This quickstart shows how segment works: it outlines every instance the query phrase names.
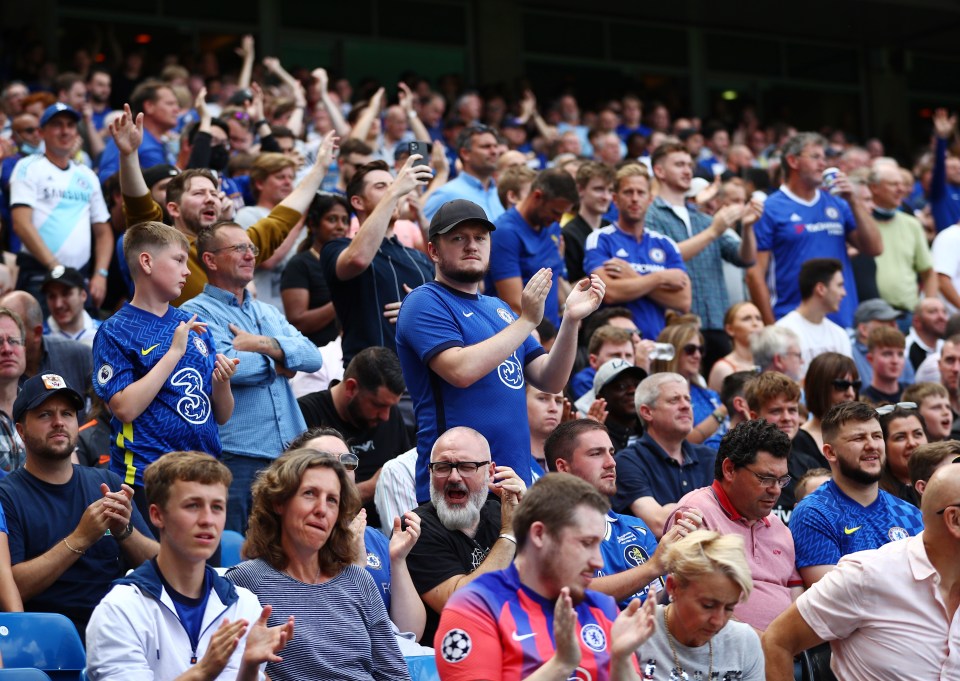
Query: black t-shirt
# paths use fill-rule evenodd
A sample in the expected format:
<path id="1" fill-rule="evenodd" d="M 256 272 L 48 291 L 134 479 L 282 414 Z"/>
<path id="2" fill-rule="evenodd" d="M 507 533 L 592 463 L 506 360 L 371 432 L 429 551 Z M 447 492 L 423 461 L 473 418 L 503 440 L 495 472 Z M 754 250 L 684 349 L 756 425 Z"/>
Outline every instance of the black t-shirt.
<path id="1" fill-rule="evenodd" d="M 296 255 L 289 261 L 282 274 L 280 287 L 281 291 L 289 289 L 306 289 L 309 296 L 307 309 L 312 310 L 323 306 L 331 301 L 331 296 L 322 265 L 317 257 L 309 250 Z M 337 335 L 336 324 L 332 321 L 323 328 L 310 334 L 305 334 L 315 345 L 322 346 L 336 339 Z"/>
<path id="2" fill-rule="evenodd" d="M 432 501 L 422 505 L 413 511 L 421 518 L 421 535 L 407 558 L 407 566 L 417 592 L 422 595 L 452 577 L 472 573 L 483 561 L 498 538 L 501 527 L 501 508 L 499 499 L 491 497 L 483 506 L 476 536 L 472 538 L 460 531 L 450 531 L 442 525 Z M 422 641 L 431 646 L 439 621 L 439 614 L 425 604 L 427 620 Z"/>
<path id="3" fill-rule="evenodd" d="M 878 406 L 886 404 L 895 404 L 900 401 L 903 390 L 903 386 L 898 383 L 898 390 L 894 393 L 885 393 L 880 391 L 872 385 L 867 386 L 861 390 L 860 397 L 865 399 L 873 404 Z"/>
<path id="4" fill-rule="evenodd" d="M 356 277 L 343 281 L 336 277 L 336 260 L 352 241 L 346 238 L 335 239 L 325 244 L 321 254 L 321 261 L 339 322 L 343 331 L 343 361 L 345 367 L 361 349 L 373 346 L 384 346 L 396 352 L 395 332 L 397 326 L 383 317 L 385 304 L 401 301 L 405 296 L 403 285 L 414 288 L 434 279 L 434 265 L 422 252 L 402 246 L 395 237 L 383 240 L 369 267 Z"/>
<path id="5" fill-rule="evenodd" d="M 350 450 L 359 457 L 359 463 L 355 473 L 356 482 L 363 482 L 373 477 L 383 464 L 412 448 L 414 444 L 405 425 L 398 406 L 391 408 L 388 420 L 379 424 L 375 429 L 359 428 L 341 419 L 335 408 L 330 388 L 300 397 L 298 402 L 308 429 L 320 426 L 335 427 L 344 437 Z M 364 506 L 367 510 L 367 522 L 370 527 L 380 527 L 380 521 L 374 503 L 372 502 Z M 331 387 L 340 382 L 332 381 Z"/>
<path id="6" fill-rule="evenodd" d="M 568 274 L 568 281 L 573 282 L 583 278 L 589 274 L 584 272 L 583 267 L 586 239 L 593 229 L 588 225 L 579 214 L 563 226 L 562 232 L 564 240 L 564 256 Z M 608 220 L 601 220 L 601 227 L 610 224 Z"/>

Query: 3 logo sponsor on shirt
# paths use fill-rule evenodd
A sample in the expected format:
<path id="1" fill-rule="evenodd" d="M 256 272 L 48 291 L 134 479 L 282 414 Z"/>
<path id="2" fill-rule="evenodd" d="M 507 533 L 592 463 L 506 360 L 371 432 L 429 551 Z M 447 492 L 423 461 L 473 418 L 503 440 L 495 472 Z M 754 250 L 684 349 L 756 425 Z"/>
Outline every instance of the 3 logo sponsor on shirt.
<path id="1" fill-rule="evenodd" d="M 178 371 L 170 380 L 171 385 L 182 390 L 183 397 L 178 400 L 176 410 L 187 421 L 195 425 L 205 424 L 211 411 L 209 398 L 203 391 L 203 379 L 197 370 L 191 367 L 187 367 Z"/>
<path id="2" fill-rule="evenodd" d="M 908 531 L 904 528 L 895 526 L 890 528 L 888 532 L 888 536 L 891 541 L 897 541 L 908 538 L 910 536 Z"/>
<path id="3" fill-rule="evenodd" d="M 521 364 L 515 352 L 498 366 L 497 372 L 501 382 L 509 388 L 516 390 L 524 389 L 524 378 Z"/>
<path id="4" fill-rule="evenodd" d="M 445 634 L 441 644 L 441 655 L 445 661 L 455 664 L 463 661 L 468 657 L 472 649 L 472 642 L 468 633 L 461 629 L 453 629 Z"/>
<path id="5" fill-rule="evenodd" d="M 581 628 L 580 637 L 582 641 L 587 647 L 596 652 L 600 652 L 606 649 L 606 636 L 602 628 L 596 624 L 592 623 L 588 623 Z"/>

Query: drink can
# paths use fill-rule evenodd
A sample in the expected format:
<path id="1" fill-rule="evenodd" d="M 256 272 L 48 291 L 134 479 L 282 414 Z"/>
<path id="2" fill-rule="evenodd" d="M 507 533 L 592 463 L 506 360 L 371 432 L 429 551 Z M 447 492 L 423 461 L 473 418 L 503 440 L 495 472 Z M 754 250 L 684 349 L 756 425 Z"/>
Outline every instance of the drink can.
<path id="1" fill-rule="evenodd" d="M 655 343 L 653 348 L 650 352 L 648 356 L 650 360 L 657 360 L 670 361 L 674 359 L 676 351 L 673 345 L 669 343 Z"/>
<path id="2" fill-rule="evenodd" d="M 835 167 L 831 167 L 823 170 L 822 181 L 822 187 L 831 194 L 836 195 L 840 192 L 836 187 L 836 180 L 841 171 Z"/>

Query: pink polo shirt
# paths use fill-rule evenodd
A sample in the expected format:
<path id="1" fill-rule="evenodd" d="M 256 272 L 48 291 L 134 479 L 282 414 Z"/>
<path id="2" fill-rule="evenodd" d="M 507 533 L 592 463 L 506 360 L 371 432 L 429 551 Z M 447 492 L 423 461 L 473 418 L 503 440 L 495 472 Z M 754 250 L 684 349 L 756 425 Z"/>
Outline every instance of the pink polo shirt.
<path id="1" fill-rule="evenodd" d="M 921 534 L 874 549 L 845 555 L 833 570 L 816 583 L 797 600 L 797 607 L 804 620 L 820 638 L 832 642 L 831 668 L 839 679 L 960 679 L 960 610 L 949 620 L 939 589 L 940 578 L 927 557 Z"/>
<path id="2" fill-rule="evenodd" d="M 724 534 L 735 534 L 743 538 L 747 561 L 750 566 L 754 589 L 747 601 L 737 606 L 734 616 L 760 630 L 765 630 L 773 619 L 789 607 L 792 601 L 791 587 L 802 586 L 803 582 L 796 569 L 794 542 L 789 530 L 777 516 L 772 514 L 764 518 L 751 522 L 737 512 L 719 483 L 715 480 L 712 485 L 694 490 L 679 500 L 677 511 L 696 509 L 703 513 L 703 527 Z M 664 531 L 673 526 L 673 513 Z"/>

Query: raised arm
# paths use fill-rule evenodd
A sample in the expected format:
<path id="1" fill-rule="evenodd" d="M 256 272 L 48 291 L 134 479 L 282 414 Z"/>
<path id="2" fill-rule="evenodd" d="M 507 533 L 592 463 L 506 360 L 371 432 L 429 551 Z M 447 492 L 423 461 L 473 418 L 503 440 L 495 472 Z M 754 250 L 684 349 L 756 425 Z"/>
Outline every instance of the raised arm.
<path id="1" fill-rule="evenodd" d="M 255 58 L 255 42 L 252 35 L 244 35 L 241 41 L 241 45 L 234 50 L 243 60 L 241 71 L 237 84 L 240 89 L 248 88 L 251 82 L 253 66 Z"/>
<path id="2" fill-rule="evenodd" d="M 123 113 L 110 124 L 110 132 L 118 148 L 120 158 L 119 162 L 120 168 L 119 175 L 121 194 L 125 196 L 140 197 L 149 194 L 149 189 L 143 177 L 138 156 L 138 150 L 143 138 L 143 113 L 138 114 L 134 120 L 129 104 L 124 104 Z"/>
<path id="3" fill-rule="evenodd" d="M 411 129 L 418 140 L 429 141 L 430 139 L 429 133 L 423 123 L 419 118 L 413 106 L 414 101 L 414 97 L 408 85 L 401 80 L 398 84 L 398 96 L 399 104 L 404 111 Z"/>
<path id="4" fill-rule="evenodd" d="M 341 138 L 346 138 L 350 136 L 351 128 L 344 118 L 341 109 L 331 99 L 329 95 L 329 78 L 326 70 L 322 68 L 315 68 L 311 74 L 316 81 L 315 87 L 319 97 L 320 103 L 327 111 L 336 132 Z"/>
<path id="5" fill-rule="evenodd" d="M 296 107 L 289 120 L 287 126 L 293 133 L 296 138 L 302 134 L 304 119 L 304 110 L 307 104 L 303 85 L 284 68 L 277 57 L 264 57 L 263 62 L 265 67 L 291 89 L 295 102 Z"/>
<path id="6" fill-rule="evenodd" d="M 371 98 L 366 107 L 361 113 L 356 123 L 350 133 L 350 137 L 365 141 L 370 131 L 374 119 L 379 116 L 385 91 L 381 86 Z"/>
<path id="7" fill-rule="evenodd" d="M 331 159 L 338 140 L 334 131 L 330 131 L 324 137 L 318 150 L 315 163 L 296 187 L 279 205 L 289 208 L 304 215 L 309 208 L 310 204 L 319 188 L 330 164 Z"/>
<path id="8" fill-rule="evenodd" d="M 749 292 L 750 298 L 760 311 L 765 325 L 770 325 L 776 322 L 772 309 L 769 290 L 766 282 L 766 278 L 770 257 L 770 251 L 759 250 L 757 254 L 756 264 L 748 269 L 745 275 L 745 280 Z"/>

